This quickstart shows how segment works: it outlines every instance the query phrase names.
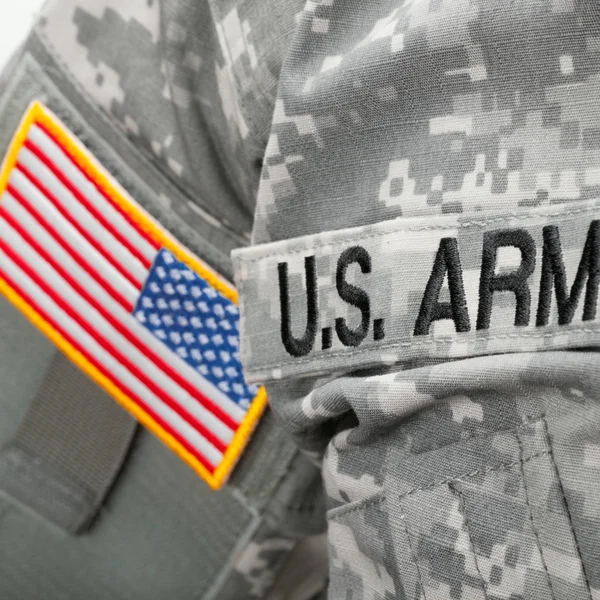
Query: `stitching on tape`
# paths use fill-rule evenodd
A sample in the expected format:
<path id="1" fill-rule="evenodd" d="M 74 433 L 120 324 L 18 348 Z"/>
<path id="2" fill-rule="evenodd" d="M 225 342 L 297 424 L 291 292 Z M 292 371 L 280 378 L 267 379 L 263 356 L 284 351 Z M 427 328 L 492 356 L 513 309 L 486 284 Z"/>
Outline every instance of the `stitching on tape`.
<path id="1" fill-rule="evenodd" d="M 550 333 L 538 334 L 533 332 L 514 334 L 499 334 L 491 336 L 462 339 L 448 338 L 442 340 L 438 339 L 416 340 L 405 342 L 395 342 L 388 344 L 382 344 L 376 347 L 371 347 L 360 350 L 345 350 L 330 352 L 320 352 L 311 357 L 292 359 L 285 357 L 275 362 L 254 364 L 248 363 L 248 374 L 252 373 L 259 369 L 267 369 L 275 366 L 292 365 L 340 356 L 359 356 L 369 352 L 374 353 L 379 353 L 384 350 L 445 343 L 458 344 L 474 344 L 503 339 L 548 339 L 567 334 L 595 334 L 600 333 L 600 325 L 595 328 L 583 328 L 556 330 Z"/>
<path id="2" fill-rule="evenodd" d="M 329 247 L 334 248 L 339 245 L 351 242 L 356 244 L 362 240 L 377 238 L 404 232 L 439 231 L 472 228 L 482 228 L 492 224 L 503 223 L 511 221 L 524 221 L 529 220 L 532 226 L 541 224 L 544 219 L 558 217 L 575 218 L 579 215 L 600 210 L 600 203 L 596 200 L 594 205 L 581 208 L 552 213 L 541 213 L 537 215 L 512 213 L 498 217 L 479 221 L 475 220 L 465 221 L 442 225 L 417 225 L 413 226 L 407 225 L 389 228 L 383 231 L 378 231 L 362 234 L 358 232 L 334 239 L 328 242 L 318 240 L 318 236 L 324 234 L 316 234 L 308 237 L 315 237 L 315 241 L 310 241 L 307 247 L 289 250 L 283 249 L 279 252 L 268 252 L 254 258 L 245 258 L 245 254 L 250 254 L 255 250 L 259 252 L 260 246 L 243 250 L 239 254 L 240 259 L 247 264 L 251 265 L 276 256 L 291 256 L 320 248 Z M 273 242 L 272 244 L 281 244 L 281 242 Z"/>

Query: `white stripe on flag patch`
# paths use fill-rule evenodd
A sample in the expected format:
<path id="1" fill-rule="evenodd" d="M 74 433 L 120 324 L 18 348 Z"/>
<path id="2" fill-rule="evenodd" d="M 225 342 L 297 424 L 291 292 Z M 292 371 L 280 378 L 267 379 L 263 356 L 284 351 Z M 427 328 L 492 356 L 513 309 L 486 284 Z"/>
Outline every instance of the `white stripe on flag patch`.
<path id="1" fill-rule="evenodd" d="M 0 291 L 82 368 L 199 473 L 215 490 L 226 481 L 266 403 L 264 390 L 244 383 L 239 353 L 238 313 L 234 289 L 168 234 L 127 195 L 51 113 L 36 103 L 27 114 L 6 158 L 0 180 Z"/>
<path id="2" fill-rule="evenodd" d="M 125 310 L 83 269 L 77 265 L 69 254 L 63 250 L 55 240 L 34 220 L 26 210 L 14 200 L 10 194 L 6 194 L 2 202 L 3 214 L 11 215 L 26 229 L 39 244 L 55 257 L 65 270 L 75 278 L 90 294 L 101 302 L 112 315 L 116 318 L 158 356 L 165 351 L 161 342 L 137 321 L 131 313 L 133 306 L 134 295 L 129 310 Z M 164 354 L 161 358 L 166 362 L 193 386 L 199 389 L 202 393 L 207 395 L 238 424 L 242 421 L 245 413 L 217 388 L 203 378 L 184 361 L 175 354 L 170 352 Z M 4 220 L 0 220 L 0 238 L 4 238 L 3 230 L 10 231 Z M 85 249 L 85 240 L 78 247 L 79 252 Z"/>
<path id="3" fill-rule="evenodd" d="M 71 182 L 101 213 L 105 215 L 112 225 L 134 245 L 148 260 L 152 262 L 157 250 L 142 237 L 137 229 L 129 224 L 110 202 L 105 199 L 97 189 L 73 163 L 61 148 L 45 133 L 37 126 L 33 126 L 28 139 L 37 146 L 40 150 Z"/>
<path id="4" fill-rule="evenodd" d="M 141 285 L 147 269 L 144 265 L 107 230 L 100 227 L 94 217 L 52 173 L 37 157 L 25 147 L 18 155 L 17 169 L 12 174 L 9 183 L 14 184 L 18 189 L 18 184 L 32 186 L 33 184 L 25 173 L 29 173 L 36 178 L 49 194 L 44 193 L 47 200 L 52 196 L 65 211 L 74 219 L 76 223 L 110 255 L 114 257 L 125 272 Z M 156 250 L 149 260 L 153 260 Z"/>
<path id="5" fill-rule="evenodd" d="M 103 336 L 124 354 L 133 364 L 144 372 L 148 378 L 173 398 L 175 402 L 193 417 L 206 424 L 223 442 L 228 443 L 233 437 L 233 430 L 226 426 L 211 413 L 205 409 L 171 379 L 159 368 L 131 344 L 88 302 L 68 285 L 54 269 L 36 253 L 32 249 L 23 239 L 0 219 L 0 237 L 12 246 L 20 257 L 24 259 L 31 269 L 37 273 L 48 285 L 60 291 L 62 297 L 74 310 L 77 315 L 76 319 L 87 321 L 95 331 Z"/>

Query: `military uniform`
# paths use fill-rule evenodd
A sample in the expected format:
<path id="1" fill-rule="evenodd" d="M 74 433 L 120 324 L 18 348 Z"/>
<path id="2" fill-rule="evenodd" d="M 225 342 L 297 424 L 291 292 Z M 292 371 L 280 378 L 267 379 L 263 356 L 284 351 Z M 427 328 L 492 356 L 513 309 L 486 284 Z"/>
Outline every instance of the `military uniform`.
<path id="1" fill-rule="evenodd" d="M 600 599 L 600 422 L 597 373 L 597 305 L 600 276 L 600 118 L 596 107 L 600 73 L 600 7 L 593 1 L 408 0 L 279 2 L 162 0 L 51 0 L 3 80 L 0 114 L 1 146 L 7 147 L 30 101 L 42 102 L 148 214 L 221 276 L 236 282 L 240 305 L 241 356 L 248 384 L 265 384 L 271 410 L 263 415 L 226 486 L 214 493 L 188 466 L 145 430 L 139 429 L 9 303 L 3 304 L 1 435 L 6 449 L 0 464 L 1 597 L 94 598 L 209 598 L 310 597 L 324 587 L 317 559 L 300 586 L 303 551 L 317 558 L 327 531 L 329 598 Z M 80 405 L 64 409 L 65 397 L 86 401 L 91 416 L 83 420 Z M 81 428 L 82 420 L 107 425 Z M 45 413 L 67 415 L 56 423 Z M 85 476 L 95 464 L 99 476 Z"/>

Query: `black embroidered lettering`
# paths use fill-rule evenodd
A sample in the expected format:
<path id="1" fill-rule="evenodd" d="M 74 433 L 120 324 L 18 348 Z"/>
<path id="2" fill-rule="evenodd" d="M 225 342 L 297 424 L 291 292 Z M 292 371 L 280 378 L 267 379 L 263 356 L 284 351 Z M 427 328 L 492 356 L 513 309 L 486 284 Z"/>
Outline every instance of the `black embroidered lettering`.
<path id="1" fill-rule="evenodd" d="M 291 331 L 290 299 L 289 295 L 288 262 L 278 263 L 279 288 L 280 292 L 281 327 L 281 338 L 285 348 L 289 354 L 295 357 L 304 356 L 311 352 L 316 337 L 318 316 L 317 279 L 315 260 L 315 256 L 307 256 L 305 260 L 305 273 L 307 304 L 307 321 L 305 331 L 301 338 L 295 338 Z"/>
<path id="2" fill-rule="evenodd" d="M 325 350 L 330 349 L 332 345 L 332 331 L 331 327 L 326 327 L 322 329 L 322 349 Z"/>
<path id="3" fill-rule="evenodd" d="M 456 238 L 449 237 L 441 240 L 431 273 L 423 297 L 418 317 L 415 324 L 414 336 L 428 335 L 432 322 L 437 320 L 452 319 L 457 332 L 468 332 L 471 328 L 463 282 L 461 261 Z M 448 285 L 450 296 L 450 302 L 439 302 L 439 298 L 446 272 L 448 275 Z"/>
<path id="4" fill-rule="evenodd" d="M 535 269 L 536 255 L 536 247 L 532 237 L 525 229 L 507 229 L 484 233 L 479 293 L 479 304 L 477 322 L 477 330 L 489 329 L 490 324 L 494 292 L 507 291 L 514 293 L 516 299 L 515 326 L 525 326 L 529 324 L 531 296 L 527 280 Z M 521 263 L 517 271 L 496 275 L 497 252 L 499 247 L 513 247 L 519 249 L 521 254 Z"/>
<path id="5" fill-rule="evenodd" d="M 336 285 L 339 297 L 347 303 L 360 309 L 362 316 L 360 325 L 354 331 L 348 327 L 344 318 L 337 318 L 335 322 L 336 333 L 342 344 L 346 346 L 358 346 L 364 339 L 368 332 L 370 324 L 370 300 L 368 294 L 362 289 L 347 282 L 346 275 L 349 265 L 356 262 L 360 266 L 362 273 L 371 273 L 371 257 L 363 247 L 355 246 L 344 251 L 338 261 L 336 276 Z"/>
<path id="6" fill-rule="evenodd" d="M 385 337 L 384 319 L 375 319 L 373 325 L 374 328 L 373 337 L 375 341 L 382 341 Z"/>
<path id="7" fill-rule="evenodd" d="M 586 279 L 587 283 L 583 314 L 583 321 L 592 320 L 596 315 L 598 292 L 600 280 L 600 221 L 595 220 L 590 225 L 575 279 L 567 296 L 567 281 L 559 232 L 558 227 L 553 225 L 544 227 L 542 236 L 544 241 L 540 287 L 536 325 L 541 326 L 548 325 L 552 299 L 552 289 L 554 285 L 557 304 L 559 325 L 565 325 L 570 324 L 574 316 Z"/>

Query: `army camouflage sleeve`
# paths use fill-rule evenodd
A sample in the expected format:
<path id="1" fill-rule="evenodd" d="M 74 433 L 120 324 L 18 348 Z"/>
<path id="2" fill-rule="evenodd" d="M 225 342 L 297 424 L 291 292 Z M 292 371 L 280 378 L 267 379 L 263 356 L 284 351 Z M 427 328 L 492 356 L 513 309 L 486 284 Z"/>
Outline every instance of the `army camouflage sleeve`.
<path id="1" fill-rule="evenodd" d="M 598 378 L 600 251 L 600 4 L 589 0 L 48 0 L 29 38 L 3 77 L 0 89 L 0 147 L 4 153 L 30 103 L 42 103 L 154 221 L 225 280 L 236 281 L 240 310 L 241 353 L 247 386 L 265 384 L 270 403 L 228 482 L 217 492 L 145 428 L 140 427 L 113 488 L 85 535 L 66 535 L 0 495 L 0 598 L 16 598 L 307 600 L 316 594 L 334 600 L 495 600 L 600 600 L 600 414 Z M 0 303 L 0 446 L 10 445 L 31 399 L 43 396 L 45 380 L 53 375 L 54 346 L 3 298 Z M 220 424 L 201 445 L 218 457 Z"/>
<path id="2" fill-rule="evenodd" d="M 304 453 L 322 467 L 328 513 L 329 599 L 600 599 L 600 419 L 597 320 L 600 169 L 600 5 L 594 0 L 375 0 L 309 0 L 302 9 L 282 67 L 258 194 L 251 248 L 233 253 L 242 305 L 243 354 L 248 379 L 266 381 L 272 408 Z"/>
<path id="3" fill-rule="evenodd" d="M 249 244 L 264 149 L 268 140 L 280 69 L 303 4 L 295 0 L 265 4 L 232 0 L 49 0 L 44 6 L 31 33 L 0 79 L 0 154 L 5 155 L 16 132 L 24 129 L 29 114 L 43 114 L 70 144 L 60 149 L 82 169 L 81 155 L 100 165 L 102 174 L 135 203 L 132 215 L 144 210 L 149 227 L 166 231 L 167 244 L 184 246 L 220 281 L 233 281 L 230 251 Z M 76 535 L 40 518 L 39 505 L 58 512 L 76 502 L 60 488 L 59 505 L 50 506 L 48 488 L 33 487 L 24 472 L 12 478 L 13 488 L 35 490 L 21 505 L 6 490 L 5 448 L 12 447 L 34 398 L 46 412 L 45 425 L 59 423 L 62 437 L 53 448 L 71 447 L 71 454 L 37 456 L 41 465 L 54 461 L 62 476 L 85 458 L 98 468 L 103 456 L 91 457 L 89 440 L 95 429 L 77 432 L 78 414 L 51 414 L 48 383 L 71 375 L 76 367 L 58 354 L 53 344 L 32 325 L 41 321 L 17 309 L 24 303 L 7 302 L 4 281 L 0 298 L 0 588 L 0 598 L 99 599 L 253 600 L 261 598 L 307 600 L 322 592 L 327 572 L 323 494 L 319 468 L 306 458 L 268 409 L 257 422 L 258 409 L 243 436 L 253 435 L 244 450 L 233 448 L 239 461 L 226 481 L 204 476 L 218 492 L 146 428 L 139 426 L 112 485 L 87 529 Z M 54 206 L 80 197 L 63 191 L 78 187 L 46 156 L 46 165 L 55 165 L 51 176 L 38 164 L 37 170 L 53 180 L 52 192 L 33 176 L 30 180 Z M 61 233 L 63 210 L 37 238 L 21 228 L 27 242 L 8 249 L 17 255 L 48 241 L 47 232 Z M 34 271 L 47 260 L 61 274 L 77 268 L 73 260 L 60 263 L 55 256 L 29 264 Z M 116 423 L 98 423 L 100 447 L 109 443 Z M 103 282 L 119 295 L 125 291 L 114 271 Z M 77 237 L 82 246 L 68 246 L 80 262 L 88 238 Z M 75 217 L 68 223 L 78 232 L 85 231 L 90 222 Z M 114 209 L 96 217 L 111 231 Z M 227 419 L 213 429 L 203 424 L 203 432 L 213 440 Z M 4 248 L 6 184 L 3 177 L 2 242 Z M 112 397 L 94 388 L 94 399 L 115 404 Z M 155 369 L 137 371 L 148 381 L 156 376 Z M 231 441 L 230 434 L 210 447 L 210 451 Z M 174 358 L 161 346 L 163 363 Z M 32 428 L 34 447 L 41 430 Z M 234 416 L 241 408 L 225 403 Z M 35 141 L 38 160 L 45 155 Z M 12 165 L 8 156 L 3 172 Z"/>

